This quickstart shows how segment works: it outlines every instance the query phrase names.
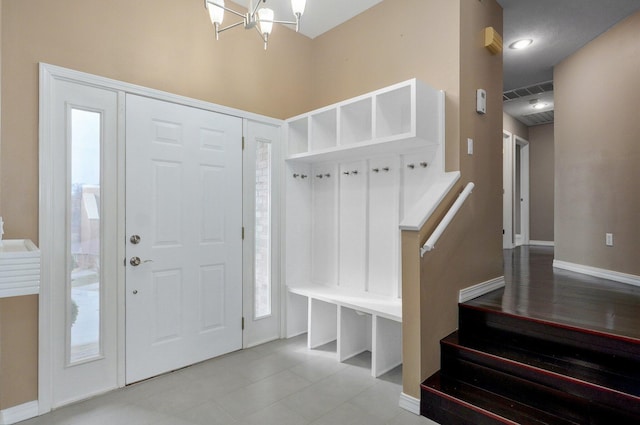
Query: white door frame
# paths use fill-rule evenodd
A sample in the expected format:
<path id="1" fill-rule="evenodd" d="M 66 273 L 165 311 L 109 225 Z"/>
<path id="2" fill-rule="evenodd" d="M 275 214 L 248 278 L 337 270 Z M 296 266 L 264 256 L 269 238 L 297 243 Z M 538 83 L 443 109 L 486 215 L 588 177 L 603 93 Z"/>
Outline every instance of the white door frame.
<path id="1" fill-rule="evenodd" d="M 51 330 L 49 326 L 54 309 L 52 304 L 50 288 L 51 284 L 50 273 L 53 267 L 48 253 L 55 249 L 55 240 L 48 234 L 41 230 L 50 228 L 47 218 L 52 216 L 52 189 L 47 178 L 52 172 L 50 164 L 42 160 L 51 154 L 52 144 L 52 105 L 48 102 L 51 98 L 55 80 L 63 80 L 75 83 L 114 91 L 118 93 L 118 170 L 117 236 L 119 241 L 117 248 L 117 258 L 125 259 L 125 218 L 124 185 L 125 181 L 124 152 L 125 135 L 124 118 L 125 107 L 124 97 L 127 93 L 140 95 L 165 101 L 274 125 L 281 126 L 283 122 L 277 119 L 144 87 L 40 62 L 39 107 L 39 143 L 40 147 L 39 184 L 40 191 L 39 200 L 39 242 L 41 254 L 41 280 L 39 297 L 38 410 L 40 415 L 51 411 L 52 407 L 53 366 L 51 353 L 53 344 Z M 119 388 L 125 385 L 125 320 L 124 316 L 125 284 L 125 272 L 124 263 L 119 263 L 117 275 L 118 344 L 117 379 Z"/>
<path id="2" fill-rule="evenodd" d="M 516 246 L 529 244 L 529 207 L 530 203 L 529 188 L 529 141 L 503 129 L 503 249 L 511 249 Z M 517 210 L 515 202 L 520 202 L 520 234 L 516 235 L 515 216 Z M 518 172 L 520 185 L 519 190 L 521 199 L 516 198 L 516 174 Z M 516 159 L 516 146 L 520 146 L 520 155 L 519 168 Z"/>
<path id="3" fill-rule="evenodd" d="M 513 232 L 514 228 L 513 219 L 514 178 L 513 171 L 513 167 L 514 163 L 513 159 L 515 154 L 513 148 L 513 134 L 503 129 L 503 249 L 512 249 L 514 246 L 514 237 Z"/>
<path id="4" fill-rule="evenodd" d="M 514 214 L 518 209 L 515 203 L 520 203 L 519 213 L 520 225 L 520 233 L 516 234 L 514 228 L 514 233 L 516 242 L 516 246 L 529 244 L 530 225 L 529 220 L 529 212 L 530 198 L 529 193 L 530 189 L 529 178 L 529 142 L 518 136 L 514 136 L 514 187 L 515 189 L 516 174 L 518 174 L 519 180 L 519 187 L 520 199 L 516 198 L 514 190 Z M 515 161 L 515 153 L 518 146 L 520 149 L 520 161 Z"/>

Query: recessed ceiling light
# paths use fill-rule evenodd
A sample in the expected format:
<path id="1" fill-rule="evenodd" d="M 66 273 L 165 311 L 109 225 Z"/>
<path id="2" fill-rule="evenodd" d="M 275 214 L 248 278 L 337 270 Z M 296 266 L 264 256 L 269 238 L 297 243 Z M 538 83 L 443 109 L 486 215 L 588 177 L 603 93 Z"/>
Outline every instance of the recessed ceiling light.
<path id="1" fill-rule="evenodd" d="M 539 99 L 531 99 L 529 102 L 532 108 L 537 110 L 545 108 L 548 104 L 544 102 L 540 102 Z"/>
<path id="2" fill-rule="evenodd" d="M 533 39 L 522 39 L 517 41 L 516 41 L 509 45 L 509 48 L 514 49 L 523 49 L 529 46 L 533 43 Z"/>

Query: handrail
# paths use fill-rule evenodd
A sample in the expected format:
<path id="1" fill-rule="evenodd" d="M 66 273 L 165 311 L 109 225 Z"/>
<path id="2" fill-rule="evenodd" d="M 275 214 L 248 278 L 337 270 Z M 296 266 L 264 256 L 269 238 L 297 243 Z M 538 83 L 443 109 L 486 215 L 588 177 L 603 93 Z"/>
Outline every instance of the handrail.
<path id="1" fill-rule="evenodd" d="M 468 196 L 471 194 L 474 187 L 475 186 L 473 182 L 469 182 L 445 215 L 425 244 L 421 247 L 420 252 L 421 257 L 423 257 L 425 253 L 434 249 L 438 240 L 455 216 Z"/>

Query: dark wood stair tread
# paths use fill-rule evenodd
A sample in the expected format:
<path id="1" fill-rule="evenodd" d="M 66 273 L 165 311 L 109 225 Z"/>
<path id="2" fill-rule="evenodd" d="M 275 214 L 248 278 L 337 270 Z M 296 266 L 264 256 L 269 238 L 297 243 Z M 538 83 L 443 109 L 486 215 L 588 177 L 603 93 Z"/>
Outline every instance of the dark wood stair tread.
<path id="1" fill-rule="evenodd" d="M 462 337 L 480 335 L 489 337 L 506 333 L 517 334 L 521 336 L 564 345 L 582 350 L 589 350 L 606 355 L 637 362 L 640 357 L 640 340 L 634 338 L 612 334 L 591 329 L 585 329 L 561 323 L 557 323 L 526 316 L 522 316 L 502 311 L 482 307 L 467 303 L 459 304 L 459 328 Z"/>

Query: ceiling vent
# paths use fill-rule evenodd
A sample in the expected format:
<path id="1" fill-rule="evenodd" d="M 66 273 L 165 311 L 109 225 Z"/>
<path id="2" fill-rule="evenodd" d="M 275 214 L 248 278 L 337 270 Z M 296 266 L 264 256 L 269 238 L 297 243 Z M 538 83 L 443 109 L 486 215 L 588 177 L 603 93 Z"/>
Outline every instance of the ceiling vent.
<path id="1" fill-rule="evenodd" d="M 528 126 L 532 126 L 553 123 L 554 121 L 554 110 L 549 110 L 551 111 L 538 112 L 521 116 L 520 119 L 523 122 Z"/>
<path id="2" fill-rule="evenodd" d="M 552 91 L 554 90 L 553 81 L 546 82 L 525 87 L 504 92 L 503 95 L 503 101 L 508 101 L 518 99 L 524 97 Z"/>

